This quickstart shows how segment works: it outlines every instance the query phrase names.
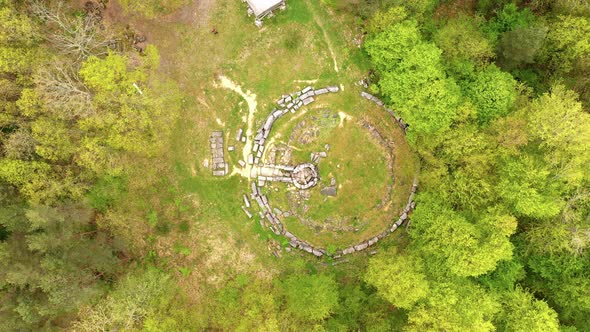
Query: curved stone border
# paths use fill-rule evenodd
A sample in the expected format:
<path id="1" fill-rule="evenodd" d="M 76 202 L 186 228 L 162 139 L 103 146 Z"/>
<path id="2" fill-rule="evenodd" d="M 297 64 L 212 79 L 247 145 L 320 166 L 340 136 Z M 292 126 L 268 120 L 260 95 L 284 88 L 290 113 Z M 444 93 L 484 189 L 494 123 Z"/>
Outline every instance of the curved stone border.
<path id="1" fill-rule="evenodd" d="M 300 249 L 317 257 L 328 256 L 336 258 L 366 249 L 372 246 L 402 225 L 408 219 L 408 215 L 415 207 L 414 197 L 418 184 L 415 176 L 407 203 L 399 218 L 384 231 L 376 236 L 352 246 L 338 251 L 333 254 L 329 253 L 323 248 L 318 248 L 305 241 L 298 238 L 287 230 L 277 216 L 282 214 L 280 210 L 272 208 L 266 196 L 262 194 L 254 180 L 251 185 L 251 198 L 256 201 L 260 208 L 261 226 L 265 227 L 265 218 L 270 224 L 269 228 L 277 235 L 282 235 L 288 238 L 291 247 Z M 315 90 L 309 86 L 290 95 L 284 95 L 276 102 L 282 109 L 274 109 L 266 119 L 262 127 L 257 131 L 253 152 L 248 158 L 249 164 L 258 164 L 263 155 L 265 144 L 274 123 L 277 119 L 289 112 L 294 113 L 301 107 L 316 101 L 314 97 L 322 94 L 339 92 L 337 85 Z M 407 124 L 390 109 L 385 107 L 383 102 L 376 97 L 363 91 L 360 96 L 384 108 L 395 120 L 405 134 Z M 256 178 L 256 171 L 253 167 L 250 178 Z M 259 181 L 258 185 L 265 185 Z"/>

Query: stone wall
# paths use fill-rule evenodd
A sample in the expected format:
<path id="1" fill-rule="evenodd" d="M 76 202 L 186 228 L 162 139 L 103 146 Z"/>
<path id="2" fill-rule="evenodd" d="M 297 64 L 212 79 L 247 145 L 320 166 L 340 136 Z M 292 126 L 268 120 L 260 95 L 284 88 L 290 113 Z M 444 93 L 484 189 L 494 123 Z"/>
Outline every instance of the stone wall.
<path id="1" fill-rule="evenodd" d="M 417 189 L 417 177 L 415 177 L 407 203 L 398 219 L 394 222 L 381 233 L 357 244 L 330 254 L 326 249 L 313 246 L 304 240 L 289 232 L 280 221 L 281 211 L 272 208 L 267 197 L 261 193 L 259 186 L 264 186 L 264 182 L 252 182 L 250 196 L 252 200 L 256 202 L 260 209 L 260 221 L 262 228 L 267 226 L 277 235 L 283 235 L 288 239 L 291 247 L 299 249 L 319 257 L 326 255 L 336 258 L 364 250 L 373 246 L 398 228 L 407 220 L 410 213 L 415 208 L 414 196 Z M 316 96 L 328 93 L 335 93 L 339 91 L 338 86 L 331 86 L 315 90 L 309 86 L 290 95 L 283 95 L 277 102 L 280 109 L 274 108 L 258 130 L 254 139 L 255 144 L 248 160 L 250 164 L 260 164 L 264 152 L 265 144 L 274 123 L 277 119 L 290 112 L 295 113 L 298 109 L 315 101 Z M 385 107 L 383 102 L 376 97 L 365 92 L 361 92 L 362 97 L 373 102 L 387 111 L 405 132 L 407 126 L 402 119 L 395 114 L 391 109 Z M 243 206 L 245 212 L 251 219 L 251 213 Z M 249 199 L 244 197 L 245 202 Z"/>
<path id="2" fill-rule="evenodd" d="M 228 172 L 228 164 L 224 161 L 223 138 L 223 131 L 215 131 L 211 133 L 210 138 L 209 138 L 212 156 L 212 170 L 214 176 L 225 176 Z"/>

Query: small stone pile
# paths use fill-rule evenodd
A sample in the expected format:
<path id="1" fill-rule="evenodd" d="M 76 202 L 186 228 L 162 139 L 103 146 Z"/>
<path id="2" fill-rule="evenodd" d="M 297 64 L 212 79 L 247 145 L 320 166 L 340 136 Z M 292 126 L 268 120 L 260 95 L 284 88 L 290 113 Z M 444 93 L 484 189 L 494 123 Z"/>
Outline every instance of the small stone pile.
<path id="1" fill-rule="evenodd" d="M 256 201 L 261 210 L 260 213 L 260 222 L 262 227 L 265 227 L 264 221 L 265 217 L 269 222 L 271 231 L 277 235 L 284 233 L 284 228 L 282 224 L 273 211 L 270 205 L 267 197 L 261 193 L 256 183 L 252 182 L 251 186 L 252 190 L 251 195 L 252 199 Z"/>
<path id="2" fill-rule="evenodd" d="M 223 138 L 223 131 L 215 131 L 211 133 L 209 141 L 211 147 L 212 157 L 212 168 L 214 176 L 223 176 L 228 174 L 228 164 L 224 161 Z"/>

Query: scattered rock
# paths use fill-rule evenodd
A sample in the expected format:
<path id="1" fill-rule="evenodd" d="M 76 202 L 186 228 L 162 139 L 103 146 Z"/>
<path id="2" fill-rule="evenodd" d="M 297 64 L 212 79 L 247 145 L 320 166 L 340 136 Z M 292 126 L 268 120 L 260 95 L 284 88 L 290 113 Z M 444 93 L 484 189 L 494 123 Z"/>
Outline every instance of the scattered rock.
<path id="1" fill-rule="evenodd" d="M 322 195 L 329 196 L 336 196 L 337 192 L 336 187 L 334 186 L 330 186 L 328 187 L 322 188 L 320 192 Z"/>

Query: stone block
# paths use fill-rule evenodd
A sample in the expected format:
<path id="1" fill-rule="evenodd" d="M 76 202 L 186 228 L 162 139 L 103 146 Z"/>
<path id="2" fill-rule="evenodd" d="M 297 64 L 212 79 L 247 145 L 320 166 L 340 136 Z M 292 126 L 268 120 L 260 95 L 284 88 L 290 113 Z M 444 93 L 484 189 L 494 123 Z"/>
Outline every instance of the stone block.
<path id="1" fill-rule="evenodd" d="M 252 214 L 250 213 L 246 207 L 242 206 L 242 208 L 245 213 L 248 217 L 250 219 L 252 218 Z"/>
<path id="2" fill-rule="evenodd" d="M 370 94 L 363 91 L 361 93 L 361 97 L 365 98 L 366 99 L 371 100 L 373 96 Z"/>
<path id="3" fill-rule="evenodd" d="M 356 251 L 360 251 L 366 249 L 368 246 L 369 245 L 365 242 L 362 243 L 354 246 L 354 248 Z"/>
<path id="4" fill-rule="evenodd" d="M 343 255 L 351 254 L 355 252 L 356 251 L 354 247 L 351 247 L 344 249 L 342 252 Z"/>

